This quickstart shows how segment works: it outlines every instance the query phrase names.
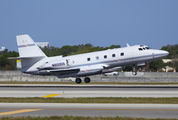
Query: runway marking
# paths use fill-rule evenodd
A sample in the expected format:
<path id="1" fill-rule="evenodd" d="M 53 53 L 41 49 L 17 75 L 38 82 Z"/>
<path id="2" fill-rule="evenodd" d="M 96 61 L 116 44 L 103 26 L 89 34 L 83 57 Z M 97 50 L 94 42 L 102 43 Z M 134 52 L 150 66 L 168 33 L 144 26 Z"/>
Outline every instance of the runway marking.
<path id="1" fill-rule="evenodd" d="M 20 113 L 29 112 L 41 110 L 44 110 L 42 109 L 22 109 L 24 110 L 20 110 L 7 112 L 0 113 L 0 115 L 7 115 Z"/>
<path id="2" fill-rule="evenodd" d="M 51 95 L 41 96 L 44 97 L 52 97 L 57 96 L 62 94 L 49 94 Z"/>

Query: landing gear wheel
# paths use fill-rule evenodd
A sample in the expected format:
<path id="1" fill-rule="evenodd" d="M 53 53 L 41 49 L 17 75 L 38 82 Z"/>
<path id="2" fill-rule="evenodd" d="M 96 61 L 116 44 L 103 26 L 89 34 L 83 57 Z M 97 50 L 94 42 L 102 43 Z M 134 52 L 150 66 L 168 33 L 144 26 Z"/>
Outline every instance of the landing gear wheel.
<path id="1" fill-rule="evenodd" d="M 75 82 L 78 84 L 80 84 L 82 82 L 81 78 L 76 78 Z"/>
<path id="2" fill-rule="evenodd" d="M 114 77 L 117 77 L 117 74 L 113 74 Z"/>
<path id="3" fill-rule="evenodd" d="M 132 73 L 133 75 L 137 75 L 137 71 L 134 66 Z"/>
<path id="4" fill-rule="evenodd" d="M 89 77 L 85 77 L 84 81 L 86 82 L 84 83 L 89 83 L 90 82 L 90 78 Z"/>

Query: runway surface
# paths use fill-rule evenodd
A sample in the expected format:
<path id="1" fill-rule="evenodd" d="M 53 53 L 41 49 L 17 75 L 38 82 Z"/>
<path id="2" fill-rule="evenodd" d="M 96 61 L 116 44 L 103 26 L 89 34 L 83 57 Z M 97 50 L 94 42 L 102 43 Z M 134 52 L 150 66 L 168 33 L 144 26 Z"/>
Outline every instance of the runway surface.
<path id="1" fill-rule="evenodd" d="M 0 117 L 7 116 L 62 116 L 66 115 L 79 116 L 100 116 L 105 117 L 109 116 L 114 117 L 118 116 L 121 117 L 132 117 L 141 118 L 139 117 L 148 118 L 178 118 L 178 104 L 77 104 L 69 103 L 71 104 L 63 103 L 0 103 Z"/>
<path id="2" fill-rule="evenodd" d="M 68 103 L 0 103 L 0 117 L 7 116 L 56 116 L 54 115 L 61 116 L 67 115 L 80 116 L 100 116 L 105 117 L 109 116 L 114 117 L 118 116 L 121 117 L 134 117 L 141 118 L 139 117 L 148 118 L 178 118 L 178 104 L 84 104 L 76 103 L 78 104 Z M 25 85 L 19 84 L 21 85 L 0 85 L 0 97 L 45 97 L 43 98 L 50 97 L 63 97 L 67 98 L 78 97 L 178 97 L 178 86 L 176 85 L 135 85 L 66 85 Z"/>
<path id="3" fill-rule="evenodd" d="M 0 85 L 0 97 L 62 97 L 66 98 L 79 97 L 157 97 L 155 98 L 162 97 L 178 97 L 178 86 L 174 85 L 165 86 L 161 86 L 155 85 L 157 86 L 149 85 L 92 85 L 43 85 Z"/>

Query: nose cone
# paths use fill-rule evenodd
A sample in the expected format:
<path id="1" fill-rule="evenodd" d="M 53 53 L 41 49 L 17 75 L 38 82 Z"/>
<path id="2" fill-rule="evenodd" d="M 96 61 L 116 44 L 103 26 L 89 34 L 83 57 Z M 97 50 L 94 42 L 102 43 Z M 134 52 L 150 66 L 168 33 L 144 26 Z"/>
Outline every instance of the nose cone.
<path id="1" fill-rule="evenodd" d="M 162 50 L 161 49 L 163 56 L 167 56 L 169 53 L 169 52 Z"/>
<path id="2" fill-rule="evenodd" d="M 157 59 L 162 58 L 168 55 L 169 53 L 169 52 L 162 50 L 154 50 L 153 55 L 154 53 L 154 58 Z"/>

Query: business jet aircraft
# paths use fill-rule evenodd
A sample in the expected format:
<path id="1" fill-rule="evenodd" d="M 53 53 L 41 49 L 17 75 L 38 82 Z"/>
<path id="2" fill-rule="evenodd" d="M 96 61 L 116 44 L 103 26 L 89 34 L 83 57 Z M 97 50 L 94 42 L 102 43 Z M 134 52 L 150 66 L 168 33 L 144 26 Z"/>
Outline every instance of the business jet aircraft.
<path id="1" fill-rule="evenodd" d="M 15 59 L 21 59 L 22 68 L 21 72 L 36 75 L 53 75 L 58 77 L 59 78 L 70 77 L 74 77 L 76 78 L 75 82 L 79 84 L 79 83 L 83 82 L 82 81 L 80 77 L 85 77 L 84 79 L 85 83 L 89 83 L 90 82 L 90 78 L 88 76 L 92 75 L 105 73 L 110 72 L 112 72 L 119 69 L 124 66 L 131 65 L 133 65 L 133 72 L 136 76 L 135 66 L 138 65 L 138 66 L 143 65 L 147 62 L 148 62 L 165 57 L 169 54 L 167 51 L 150 49 L 149 47 L 144 45 L 140 45 L 130 46 L 127 43 L 127 47 L 122 48 L 103 50 L 105 51 L 94 52 L 82 54 L 63 57 L 64 56 L 48 57 L 46 56 L 36 44 L 29 35 L 20 35 L 16 36 L 18 48 L 20 56 Z"/>

